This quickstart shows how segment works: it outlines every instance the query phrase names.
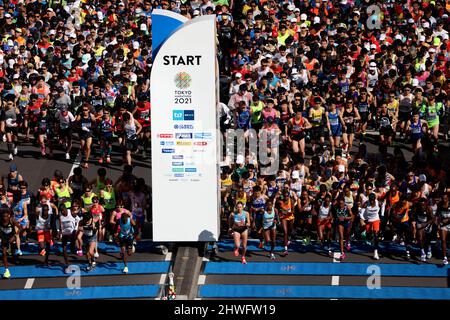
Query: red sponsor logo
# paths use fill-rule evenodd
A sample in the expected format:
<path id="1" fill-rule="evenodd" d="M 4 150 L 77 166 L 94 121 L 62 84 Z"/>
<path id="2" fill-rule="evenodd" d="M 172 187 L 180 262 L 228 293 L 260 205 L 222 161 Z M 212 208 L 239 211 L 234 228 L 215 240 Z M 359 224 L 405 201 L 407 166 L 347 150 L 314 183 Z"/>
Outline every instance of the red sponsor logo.
<path id="1" fill-rule="evenodd" d="M 202 141 L 200 142 L 194 142 L 194 145 L 197 146 L 206 146 L 207 144 L 207 142 Z"/>
<path id="2" fill-rule="evenodd" d="M 173 138 L 173 134 L 157 134 L 157 137 L 160 138 Z"/>

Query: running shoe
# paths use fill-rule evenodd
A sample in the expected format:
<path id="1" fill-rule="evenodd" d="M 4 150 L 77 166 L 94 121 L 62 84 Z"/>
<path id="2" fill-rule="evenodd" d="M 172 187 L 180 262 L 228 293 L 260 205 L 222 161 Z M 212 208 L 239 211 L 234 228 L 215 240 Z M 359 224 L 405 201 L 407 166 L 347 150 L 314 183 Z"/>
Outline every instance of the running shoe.
<path id="1" fill-rule="evenodd" d="M 65 156 L 66 160 L 70 160 L 70 154 L 68 153 L 67 152 Z"/>
<path id="2" fill-rule="evenodd" d="M 95 268 L 91 265 L 89 265 L 86 269 L 89 273 L 91 271 Z"/>
<path id="3" fill-rule="evenodd" d="M 8 159 L 11 161 L 14 159 L 13 154 L 10 153 Z"/>
<path id="4" fill-rule="evenodd" d="M 234 250 L 234 255 L 236 258 L 239 254 L 239 250 L 240 249 L 236 248 Z"/>
<path id="5" fill-rule="evenodd" d="M 284 256 L 286 256 L 288 255 L 288 250 L 287 249 L 283 252 Z"/>
<path id="6" fill-rule="evenodd" d="M 263 249 L 264 248 L 264 244 L 261 240 L 258 246 L 259 249 Z"/>
<path id="7" fill-rule="evenodd" d="M 44 156 L 46 155 L 46 149 L 45 148 L 41 148 L 41 155 Z"/>
<path id="8" fill-rule="evenodd" d="M 374 253 L 374 258 L 375 260 L 379 260 L 380 259 L 378 254 L 378 250 L 375 250 Z"/>
<path id="9" fill-rule="evenodd" d="M 410 259 L 410 253 L 407 249 L 406 254 L 407 259 Z"/>
<path id="10" fill-rule="evenodd" d="M 365 230 L 361 232 L 361 235 L 362 239 L 366 239 L 366 231 Z"/>
<path id="11" fill-rule="evenodd" d="M 103 163 L 103 158 L 99 158 L 98 162 L 101 164 Z"/>
<path id="12" fill-rule="evenodd" d="M 92 267 L 95 268 L 97 264 L 94 260 L 92 263 Z"/>
<path id="13" fill-rule="evenodd" d="M 351 247 L 351 246 L 350 242 L 346 242 L 345 248 L 346 246 L 347 251 L 350 251 Z"/>
<path id="14" fill-rule="evenodd" d="M 9 279 L 11 276 L 9 269 L 5 269 L 5 271 L 3 275 L 3 278 Z"/>
<path id="15" fill-rule="evenodd" d="M 97 252 L 94 253 L 94 258 L 98 258 L 99 257 L 99 253 Z"/>
<path id="16" fill-rule="evenodd" d="M 431 259 L 432 258 L 432 254 L 431 250 L 427 252 L 426 257 L 427 259 Z"/>
<path id="17" fill-rule="evenodd" d="M 132 246 L 132 253 L 135 253 L 136 247 L 136 246 L 134 243 Z"/>
<path id="18" fill-rule="evenodd" d="M 7 141 L 7 138 L 5 134 L 2 136 L 2 141 L 5 142 Z"/>
<path id="19" fill-rule="evenodd" d="M 78 250 L 77 252 L 77 256 L 83 256 L 83 254 L 82 250 Z"/>
<path id="20" fill-rule="evenodd" d="M 241 260 L 242 264 L 247 264 L 246 258 L 244 257 L 242 257 Z"/>
<path id="21" fill-rule="evenodd" d="M 328 253 L 328 255 L 331 257 L 333 257 L 333 253 L 329 248 Z"/>
<path id="22" fill-rule="evenodd" d="M 17 249 L 15 253 L 16 255 L 21 256 L 22 256 L 23 253 L 22 252 L 20 249 Z"/>
<path id="23" fill-rule="evenodd" d="M 46 250 L 44 249 L 43 249 L 40 251 L 40 255 L 43 256 L 47 255 L 46 254 Z"/>
<path id="24" fill-rule="evenodd" d="M 443 261 L 443 265 L 448 265 L 448 261 L 447 257 L 444 257 Z"/>
<path id="25" fill-rule="evenodd" d="M 274 254 L 272 253 L 270 253 L 270 258 L 271 260 L 275 260 L 276 259 Z"/>
<path id="26" fill-rule="evenodd" d="M 127 274 L 128 272 L 128 268 L 126 265 L 123 270 L 123 273 Z"/>
<path id="27" fill-rule="evenodd" d="M 18 149 L 16 146 L 13 151 L 13 154 L 16 155 L 17 155 L 18 151 Z"/>
<path id="28" fill-rule="evenodd" d="M 311 237 L 310 236 L 306 236 L 304 240 L 305 245 L 309 245 L 311 241 Z"/>
<path id="29" fill-rule="evenodd" d="M 111 161 L 110 157 L 108 156 L 106 159 L 106 163 L 110 163 Z"/>
<path id="30" fill-rule="evenodd" d="M 342 252 L 340 258 L 341 262 L 342 261 L 346 258 L 346 256 L 345 252 Z"/>
<path id="31" fill-rule="evenodd" d="M 421 260 L 422 262 L 426 262 L 426 254 L 422 253 L 421 256 Z"/>

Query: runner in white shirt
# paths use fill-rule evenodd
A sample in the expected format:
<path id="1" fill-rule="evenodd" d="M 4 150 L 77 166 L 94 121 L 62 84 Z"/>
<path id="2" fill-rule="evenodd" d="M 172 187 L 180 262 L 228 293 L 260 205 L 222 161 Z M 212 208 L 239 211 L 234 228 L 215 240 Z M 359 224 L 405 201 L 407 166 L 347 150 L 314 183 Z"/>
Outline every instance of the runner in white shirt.
<path id="1" fill-rule="evenodd" d="M 378 234 L 380 227 L 380 207 L 375 193 L 370 193 L 368 199 L 368 200 L 364 206 L 360 213 L 361 223 L 362 226 L 365 227 L 366 233 L 368 235 L 372 234 L 374 246 L 375 247 L 374 252 L 374 259 L 379 260 L 378 249 Z"/>
<path id="2" fill-rule="evenodd" d="M 71 210 L 66 208 L 64 204 L 61 204 L 59 208 L 61 214 L 60 217 L 60 229 L 64 260 L 66 265 L 69 266 L 67 254 L 67 244 L 70 242 L 73 254 L 75 250 L 76 233 L 79 222 L 81 218 L 75 213 L 72 214 Z M 67 269 L 66 269 L 66 274 L 71 272 Z"/>

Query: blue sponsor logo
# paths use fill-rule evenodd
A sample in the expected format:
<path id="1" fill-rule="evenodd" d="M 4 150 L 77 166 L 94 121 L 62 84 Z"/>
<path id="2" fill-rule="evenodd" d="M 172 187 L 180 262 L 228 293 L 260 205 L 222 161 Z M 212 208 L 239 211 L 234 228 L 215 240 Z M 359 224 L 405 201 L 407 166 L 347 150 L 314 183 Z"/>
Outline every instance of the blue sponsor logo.
<path id="1" fill-rule="evenodd" d="M 172 166 L 182 166 L 185 164 L 182 162 L 172 162 Z"/>
<path id="2" fill-rule="evenodd" d="M 194 114 L 194 110 L 184 110 L 184 120 L 191 121 L 193 121 L 195 117 Z"/>
<path id="3" fill-rule="evenodd" d="M 185 172 L 197 172 L 197 168 L 185 168 Z"/>
<path id="4" fill-rule="evenodd" d="M 194 110 L 173 110 L 172 117 L 174 121 L 192 121 L 195 119 Z"/>
<path id="5" fill-rule="evenodd" d="M 163 148 L 162 151 L 162 153 L 175 153 L 175 149 L 173 149 Z"/>
<path id="6" fill-rule="evenodd" d="M 192 129 L 190 130 L 194 129 L 194 126 L 192 125 L 183 125 L 175 124 L 174 127 L 174 129 Z"/>
<path id="7" fill-rule="evenodd" d="M 184 174 L 180 173 L 176 173 L 175 172 L 174 177 L 184 177 Z"/>
<path id="8" fill-rule="evenodd" d="M 174 142 L 172 141 L 160 141 L 160 145 L 165 146 L 173 146 L 174 144 Z"/>
<path id="9" fill-rule="evenodd" d="M 192 139 L 192 133 L 176 133 L 175 136 L 176 139 Z"/>
<path id="10" fill-rule="evenodd" d="M 174 155 L 173 154 L 172 159 L 177 160 L 182 160 L 184 158 L 183 155 Z"/>
<path id="11" fill-rule="evenodd" d="M 207 132 L 204 132 L 200 133 L 194 133 L 194 138 L 197 139 L 208 139 L 212 138 L 212 134 Z"/>

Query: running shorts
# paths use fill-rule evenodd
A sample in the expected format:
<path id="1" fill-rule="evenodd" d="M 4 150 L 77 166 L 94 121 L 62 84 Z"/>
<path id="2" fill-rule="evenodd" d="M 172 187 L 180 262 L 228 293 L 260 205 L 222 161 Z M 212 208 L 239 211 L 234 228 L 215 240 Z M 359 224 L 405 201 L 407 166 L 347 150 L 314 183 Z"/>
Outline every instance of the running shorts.
<path id="1" fill-rule="evenodd" d="M 38 242 L 51 242 L 52 237 L 51 232 L 51 231 L 38 230 L 37 233 L 37 238 Z"/>
<path id="2" fill-rule="evenodd" d="M 238 232 L 240 234 L 245 233 L 243 232 L 247 231 L 247 227 L 245 226 L 236 226 L 231 229 L 235 232 Z"/>
<path id="3" fill-rule="evenodd" d="M 317 225 L 319 226 L 323 226 L 328 229 L 331 229 L 332 225 L 330 219 L 317 219 Z"/>
<path id="4" fill-rule="evenodd" d="M 377 221 L 369 222 L 365 225 L 366 232 L 370 232 L 371 231 L 375 232 L 379 232 L 380 228 L 380 220 L 375 220 Z"/>
<path id="5" fill-rule="evenodd" d="M 133 240 L 134 240 L 132 236 L 126 236 L 120 237 L 120 234 L 119 236 L 119 241 L 120 247 L 123 247 L 132 248 L 133 244 Z"/>

